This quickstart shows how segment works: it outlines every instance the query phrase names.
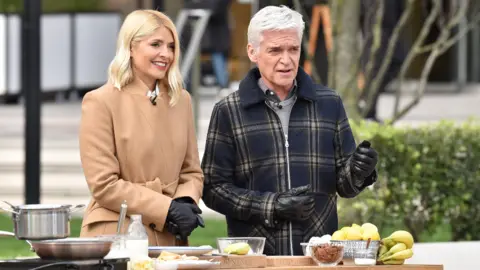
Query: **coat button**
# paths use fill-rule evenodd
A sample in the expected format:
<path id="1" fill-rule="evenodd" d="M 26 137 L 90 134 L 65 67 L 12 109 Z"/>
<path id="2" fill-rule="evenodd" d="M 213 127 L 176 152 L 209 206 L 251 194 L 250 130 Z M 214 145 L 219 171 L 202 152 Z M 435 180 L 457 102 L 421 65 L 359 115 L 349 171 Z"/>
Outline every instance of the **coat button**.
<path id="1" fill-rule="evenodd" d="M 157 226 L 153 223 L 150 223 L 149 226 L 153 231 L 156 227 Z"/>

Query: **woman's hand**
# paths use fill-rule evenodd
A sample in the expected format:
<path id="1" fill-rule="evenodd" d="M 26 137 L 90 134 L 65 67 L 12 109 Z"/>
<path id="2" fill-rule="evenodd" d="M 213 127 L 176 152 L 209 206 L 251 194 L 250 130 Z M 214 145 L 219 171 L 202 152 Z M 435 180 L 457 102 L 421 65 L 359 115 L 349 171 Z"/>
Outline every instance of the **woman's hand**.
<path id="1" fill-rule="evenodd" d="M 179 235 L 182 240 L 186 241 L 188 237 L 191 233 L 197 226 L 201 225 L 198 218 L 201 210 L 198 206 L 194 204 L 177 202 L 175 199 L 171 203 L 168 213 L 166 227 L 169 232 L 175 235 Z"/>

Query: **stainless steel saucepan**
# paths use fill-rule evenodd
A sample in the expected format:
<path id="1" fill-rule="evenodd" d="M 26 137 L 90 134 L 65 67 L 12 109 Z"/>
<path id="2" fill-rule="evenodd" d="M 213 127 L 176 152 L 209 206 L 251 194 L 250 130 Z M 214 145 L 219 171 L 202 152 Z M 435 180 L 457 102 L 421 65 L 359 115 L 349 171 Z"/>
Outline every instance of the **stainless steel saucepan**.
<path id="1" fill-rule="evenodd" d="M 0 209 L 12 213 L 12 218 L 14 225 L 14 229 L 15 237 L 20 240 L 43 240 L 62 239 L 70 236 L 70 225 L 71 213 L 86 207 L 82 204 L 74 206 L 73 209 L 71 205 L 49 204 L 31 204 L 16 206 L 4 201 L 11 208 L 5 208 L 0 206 Z"/>

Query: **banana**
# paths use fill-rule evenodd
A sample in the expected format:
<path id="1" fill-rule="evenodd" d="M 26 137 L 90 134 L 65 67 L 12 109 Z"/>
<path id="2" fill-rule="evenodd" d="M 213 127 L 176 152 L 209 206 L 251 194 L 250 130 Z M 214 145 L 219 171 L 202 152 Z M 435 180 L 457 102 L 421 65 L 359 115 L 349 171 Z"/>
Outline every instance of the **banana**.
<path id="1" fill-rule="evenodd" d="M 388 249 L 387 246 L 383 245 L 381 245 L 378 252 L 378 258 L 384 257 L 383 256 L 387 251 L 388 253 Z"/>
<path id="2" fill-rule="evenodd" d="M 405 260 L 403 259 L 399 260 L 388 260 L 383 262 L 383 264 L 388 265 L 400 265 L 404 264 Z"/>
<path id="3" fill-rule="evenodd" d="M 403 243 L 398 243 L 391 248 L 382 256 L 378 259 L 383 260 L 385 258 L 390 256 L 396 253 L 407 249 L 406 245 Z"/>
<path id="4" fill-rule="evenodd" d="M 382 239 L 383 244 L 389 249 L 395 245 L 396 243 L 393 239 L 385 238 L 386 239 Z"/>
<path id="5" fill-rule="evenodd" d="M 413 255 L 413 253 L 412 249 L 407 249 L 393 254 L 389 256 L 384 258 L 383 261 L 394 260 L 403 260 L 411 258 Z"/>
<path id="6" fill-rule="evenodd" d="M 228 254 L 242 255 L 246 255 L 250 251 L 250 247 L 248 243 L 235 243 L 228 246 L 224 249 L 224 252 Z"/>
<path id="7" fill-rule="evenodd" d="M 400 231 L 396 231 L 390 235 L 390 236 L 383 240 L 388 241 L 390 241 L 391 240 L 397 243 L 404 243 L 408 249 L 411 249 L 413 247 L 414 241 L 413 237 L 409 232 L 402 230 L 398 230 Z"/>

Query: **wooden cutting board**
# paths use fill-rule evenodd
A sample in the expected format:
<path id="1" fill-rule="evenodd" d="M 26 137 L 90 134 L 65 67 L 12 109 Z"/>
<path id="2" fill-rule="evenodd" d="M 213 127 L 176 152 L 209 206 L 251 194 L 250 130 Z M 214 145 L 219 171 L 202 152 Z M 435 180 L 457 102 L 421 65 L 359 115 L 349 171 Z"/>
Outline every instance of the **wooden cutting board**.
<path id="1" fill-rule="evenodd" d="M 308 256 L 268 256 L 267 259 L 267 267 L 290 266 L 312 266 L 316 265 L 312 258 Z"/>
<path id="2" fill-rule="evenodd" d="M 212 268 L 214 269 L 234 269 L 257 268 L 262 268 L 266 267 L 267 260 L 265 255 L 239 255 L 217 256 L 211 256 L 207 255 L 205 256 L 200 256 L 199 259 L 204 260 L 210 260 L 214 262 L 220 262 L 220 264 Z"/>

